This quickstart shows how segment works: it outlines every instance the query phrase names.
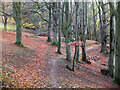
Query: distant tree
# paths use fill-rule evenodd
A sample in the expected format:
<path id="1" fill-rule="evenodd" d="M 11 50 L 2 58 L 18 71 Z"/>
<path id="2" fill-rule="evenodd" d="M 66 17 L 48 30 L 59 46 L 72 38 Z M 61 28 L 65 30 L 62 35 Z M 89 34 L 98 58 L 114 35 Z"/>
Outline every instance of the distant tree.
<path id="1" fill-rule="evenodd" d="M 7 31 L 7 16 L 4 12 L 3 14 L 3 16 L 2 20 L 4 24 L 4 30 Z M 5 5 L 6 4 L 2 3 L 2 11 L 5 12 Z"/>

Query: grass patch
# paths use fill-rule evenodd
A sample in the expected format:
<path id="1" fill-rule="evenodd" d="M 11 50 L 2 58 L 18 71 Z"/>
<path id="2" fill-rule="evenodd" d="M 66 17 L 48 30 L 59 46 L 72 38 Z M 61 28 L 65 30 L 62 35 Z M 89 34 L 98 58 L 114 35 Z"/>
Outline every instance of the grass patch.
<path id="1" fill-rule="evenodd" d="M 66 59 L 64 58 L 59 58 L 64 60 Z"/>
<path id="2" fill-rule="evenodd" d="M 16 30 L 16 26 L 14 25 L 7 24 L 7 30 L 10 30 L 15 31 Z M 4 24 L 2 23 L 0 23 L 0 28 L 3 29 L 4 29 Z"/>

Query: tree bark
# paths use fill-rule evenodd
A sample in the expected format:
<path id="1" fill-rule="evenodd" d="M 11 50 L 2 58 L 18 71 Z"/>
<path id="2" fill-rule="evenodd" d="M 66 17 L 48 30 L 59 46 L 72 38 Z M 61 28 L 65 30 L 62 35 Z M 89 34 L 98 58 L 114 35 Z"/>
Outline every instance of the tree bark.
<path id="1" fill-rule="evenodd" d="M 101 29 L 101 52 L 106 53 L 104 54 L 108 53 L 106 43 L 107 45 L 107 37 L 108 37 L 106 33 L 106 23 L 105 10 L 103 5 L 103 1 L 101 5 L 101 6 L 103 14 L 102 20 L 103 24 L 101 25 L 103 25 Z"/>
<path id="2" fill-rule="evenodd" d="M 67 45 L 69 42 L 70 44 L 71 38 L 71 31 L 69 29 L 69 2 L 65 2 L 65 23 L 66 21 L 65 27 L 66 31 L 65 29 L 65 36 L 66 50 L 66 60 L 71 61 L 71 45 Z"/>
<path id="3" fill-rule="evenodd" d="M 22 29 L 21 31 L 22 23 L 22 15 L 21 6 L 21 2 L 13 2 L 13 8 L 14 18 L 16 22 L 16 43 L 14 43 L 20 46 L 23 46 L 22 41 Z"/>
<path id="4" fill-rule="evenodd" d="M 114 53 L 114 20 L 112 20 L 116 18 L 113 16 L 113 13 L 111 9 L 110 10 L 110 14 L 111 12 L 110 19 L 110 43 L 109 41 L 110 45 L 110 52 L 109 56 L 108 67 L 109 65 L 108 69 L 110 73 L 110 76 L 113 76 L 113 67 Z"/>
<path id="5" fill-rule="evenodd" d="M 58 21 L 57 8 L 57 3 L 55 2 L 53 2 L 52 12 L 53 18 L 53 44 L 57 44 L 57 33 L 58 25 Z"/>
<path id="6" fill-rule="evenodd" d="M 95 13 L 94 6 L 94 2 L 92 2 L 93 15 L 94 25 L 94 30 L 95 40 L 98 41 L 97 37 L 96 28 L 96 24 Z"/>
<path id="7" fill-rule="evenodd" d="M 57 53 L 62 54 L 61 51 L 61 18 L 60 16 L 59 18 L 59 23 L 58 36 L 59 36 L 58 47 Z M 61 2 L 58 2 L 58 5 L 59 9 L 58 14 L 61 16 L 60 7 L 61 9 Z"/>
<path id="8" fill-rule="evenodd" d="M 120 84 L 120 35 L 119 37 L 120 31 L 120 1 L 116 4 L 118 4 L 117 11 L 116 20 L 116 24 L 115 37 L 115 67 L 114 80 L 116 82 L 119 84 Z"/>
<path id="9" fill-rule="evenodd" d="M 51 2 L 49 2 L 49 8 L 48 6 L 49 11 L 49 15 L 48 28 L 48 37 L 47 41 L 49 42 L 53 41 L 51 39 L 51 21 L 52 23 L 51 18 Z"/>
<path id="10" fill-rule="evenodd" d="M 87 28 L 87 2 L 84 3 L 83 1 L 83 32 L 82 40 L 84 43 L 82 45 L 82 61 L 88 62 L 86 61 L 88 61 L 86 55 L 86 34 L 87 30 L 86 32 Z M 84 5 L 85 3 L 85 6 Z M 85 7 L 85 10 L 84 8 Z M 84 11 L 85 11 L 85 12 L 84 13 Z"/>

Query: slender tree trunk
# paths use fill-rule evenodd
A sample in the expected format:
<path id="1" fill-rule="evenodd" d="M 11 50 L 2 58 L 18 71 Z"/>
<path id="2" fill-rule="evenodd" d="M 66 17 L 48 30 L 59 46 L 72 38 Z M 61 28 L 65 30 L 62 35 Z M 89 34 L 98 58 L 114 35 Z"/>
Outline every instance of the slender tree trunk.
<path id="1" fill-rule="evenodd" d="M 93 15 L 94 24 L 94 28 L 95 40 L 98 41 L 97 37 L 96 28 L 96 24 L 95 13 L 94 6 L 94 2 L 92 2 Z"/>
<path id="2" fill-rule="evenodd" d="M 21 2 L 13 2 L 13 8 L 14 16 L 16 23 L 16 43 L 14 43 L 20 46 L 23 46 L 22 41 L 22 29 L 21 31 L 22 23 L 22 15 L 21 6 Z"/>
<path id="3" fill-rule="evenodd" d="M 78 23 L 77 20 L 78 20 L 78 7 L 79 7 L 79 5 L 78 2 L 75 2 L 75 6 L 76 6 L 75 25 L 77 25 L 75 26 L 75 41 L 78 41 L 79 42 L 79 30 L 78 30 Z M 80 45 L 77 45 L 75 44 L 75 53 L 74 53 L 74 57 L 73 60 L 74 62 L 77 61 L 77 62 L 82 62 L 80 61 L 80 48 L 79 47 L 80 47 Z M 73 66 L 74 66 L 74 63 Z M 76 60 L 74 61 L 74 60 Z"/>
<path id="4" fill-rule="evenodd" d="M 85 30 L 86 28 L 85 28 L 85 21 L 86 19 L 85 18 L 86 18 L 86 14 L 84 18 L 84 14 L 85 12 L 84 11 L 87 11 L 85 9 L 87 9 L 86 6 L 84 6 L 85 3 L 83 2 L 83 36 L 82 36 L 82 40 L 84 42 L 84 44 L 82 44 L 82 61 L 87 61 L 87 57 L 86 57 L 85 43 L 86 43 L 86 33 L 85 33 Z M 85 9 L 84 8 L 85 7 Z M 87 5 L 87 4 L 86 4 Z M 86 13 L 87 14 L 87 13 Z"/>
<path id="5" fill-rule="evenodd" d="M 110 9 L 111 16 L 110 14 L 110 52 L 109 56 L 108 67 L 109 65 L 108 69 L 110 72 L 110 76 L 113 76 L 113 67 L 114 53 L 114 20 L 112 19 L 115 19 L 113 15 L 112 9 L 111 11 Z"/>
<path id="6" fill-rule="evenodd" d="M 2 19 L 4 24 L 4 30 L 7 31 L 7 16 L 4 14 Z M 4 13 L 5 11 L 5 6 L 6 5 L 2 4 L 2 9 Z"/>
<path id="7" fill-rule="evenodd" d="M 53 41 L 51 39 L 51 21 L 52 23 L 51 18 L 51 3 L 49 1 L 49 9 L 48 7 L 49 11 L 49 16 L 48 29 L 48 37 L 47 41 L 49 42 Z"/>
<path id="8" fill-rule="evenodd" d="M 57 53 L 62 54 L 61 51 L 61 18 L 59 16 L 59 27 L 58 32 L 59 30 L 58 35 L 59 35 L 58 48 Z M 58 14 L 61 15 L 60 9 L 61 7 L 61 2 L 59 2 L 58 5 L 59 9 Z"/>

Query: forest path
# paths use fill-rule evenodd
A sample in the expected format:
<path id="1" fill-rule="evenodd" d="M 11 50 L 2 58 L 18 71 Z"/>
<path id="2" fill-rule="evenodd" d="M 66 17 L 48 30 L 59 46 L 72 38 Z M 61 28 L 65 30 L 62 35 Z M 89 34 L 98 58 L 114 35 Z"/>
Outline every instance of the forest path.
<path id="1" fill-rule="evenodd" d="M 15 36 L 16 38 L 15 32 L 10 31 L 8 32 L 3 31 L 2 40 L 3 45 L 2 45 L 3 73 L 3 79 L 2 79 L 4 87 L 29 88 L 90 88 L 88 87 L 95 88 L 114 88 L 118 86 L 116 84 L 112 82 L 112 78 L 101 74 L 100 71 L 101 68 L 107 68 L 107 66 L 108 56 L 106 56 L 101 53 L 99 53 L 100 49 L 99 44 L 94 44 L 87 47 L 87 57 L 89 57 L 91 62 L 92 62 L 90 65 L 83 62 L 82 63 L 84 64 L 77 63 L 77 66 L 75 72 L 69 71 L 71 70 L 66 69 L 66 65 L 68 65 L 72 66 L 72 63 L 69 62 L 65 60 L 65 45 L 63 41 L 61 51 L 62 51 L 62 55 L 56 53 L 57 49 L 57 46 L 50 45 L 52 44 L 46 41 L 48 37 L 42 37 L 42 36 L 35 38 L 32 34 L 26 33 L 23 32 L 23 36 L 22 40 L 24 45 L 28 47 L 28 48 L 19 47 L 14 44 L 15 42 Z M 71 46 L 72 56 L 74 55 L 74 46 Z M 106 66 L 100 64 L 105 63 Z"/>

